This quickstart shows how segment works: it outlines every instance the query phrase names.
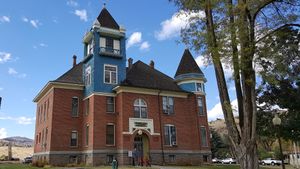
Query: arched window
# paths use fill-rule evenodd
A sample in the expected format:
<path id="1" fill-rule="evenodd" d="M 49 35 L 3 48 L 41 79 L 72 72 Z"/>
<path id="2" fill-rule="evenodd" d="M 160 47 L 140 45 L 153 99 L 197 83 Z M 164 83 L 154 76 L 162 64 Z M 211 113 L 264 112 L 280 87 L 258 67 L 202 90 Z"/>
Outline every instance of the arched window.
<path id="1" fill-rule="evenodd" d="M 134 117 L 137 118 L 147 118 L 147 106 L 146 102 L 142 99 L 136 99 L 134 102 Z"/>

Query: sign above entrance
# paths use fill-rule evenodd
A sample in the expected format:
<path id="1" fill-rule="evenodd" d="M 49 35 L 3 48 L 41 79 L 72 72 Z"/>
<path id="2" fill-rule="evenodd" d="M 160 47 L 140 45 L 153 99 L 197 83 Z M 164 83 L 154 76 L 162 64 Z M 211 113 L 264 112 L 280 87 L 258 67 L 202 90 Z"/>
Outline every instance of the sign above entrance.
<path id="1" fill-rule="evenodd" d="M 123 134 L 132 134 L 136 131 L 141 130 L 145 132 L 147 132 L 151 135 L 161 135 L 158 133 L 154 133 L 154 130 L 153 119 L 134 118 L 129 118 L 129 128 L 128 132 L 123 132 Z"/>

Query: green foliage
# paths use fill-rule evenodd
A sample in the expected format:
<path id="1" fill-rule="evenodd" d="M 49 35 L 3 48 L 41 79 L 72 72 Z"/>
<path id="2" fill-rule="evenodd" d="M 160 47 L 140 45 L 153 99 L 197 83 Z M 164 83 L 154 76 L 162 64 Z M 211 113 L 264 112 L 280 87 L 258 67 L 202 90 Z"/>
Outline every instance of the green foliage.
<path id="1" fill-rule="evenodd" d="M 265 150 L 265 149 L 260 148 L 259 150 L 258 148 L 258 153 L 259 159 L 263 159 L 268 158 L 273 156 L 273 153 L 270 152 Z"/>
<path id="2" fill-rule="evenodd" d="M 270 136 L 275 132 L 273 127 L 267 124 L 268 120 L 273 118 L 274 114 L 274 105 L 277 105 L 282 108 L 286 108 L 289 112 L 281 114 L 282 124 L 279 129 L 280 136 L 287 140 L 300 140 L 300 113 L 299 115 L 300 107 L 300 52 L 299 48 L 300 44 L 300 30 L 291 28 L 287 28 L 278 32 L 273 36 L 265 39 L 258 53 L 259 54 L 258 61 L 261 67 L 260 73 L 263 79 L 263 80 L 258 90 L 259 96 L 258 100 L 260 104 L 263 104 L 260 109 L 258 116 L 260 113 L 260 118 L 258 118 L 258 125 L 260 129 L 257 133 L 263 136 Z"/>
<path id="3" fill-rule="evenodd" d="M 228 143 L 224 138 L 222 140 L 222 138 L 215 130 L 211 129 L 212 138 L 211 141 L 211 145 L 212 157 L 215 158 L 223 158 L 231 156 L 230 147 Z"/>

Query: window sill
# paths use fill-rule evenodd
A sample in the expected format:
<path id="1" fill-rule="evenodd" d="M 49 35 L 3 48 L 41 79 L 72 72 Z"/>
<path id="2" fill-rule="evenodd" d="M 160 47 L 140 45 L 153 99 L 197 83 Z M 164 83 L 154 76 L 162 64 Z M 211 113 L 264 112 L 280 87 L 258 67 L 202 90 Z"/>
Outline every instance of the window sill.
<path id="1" fill-rule="evenodd" d="M 114 143 L 113 145 L 107 144 L 106 144 L 107 147 L 115 147 Z"/>
<path id="2" fill-rule="evenodd" d="M 164 147 L 177 148 L 179 146 L 177 145 L 164 145 Z"/>
<path id="3" fill-rule="evenodd" d="M 121 59 L 123 57 L 121 56 L 123 55 L 109 52 L 99 52 L 99 54 L 105 56 L 109 56 Z"/>
<path id="4" fill-rule="evenodd" d="M 106 114 L 116 114 L 116 112 L 107 112 L 106 110 Z"/>
<path id="5" fill-rule="evenodd" d="M 73 149 L 78 148 L 78 144 L 77 146 L 68 146 Z"/>

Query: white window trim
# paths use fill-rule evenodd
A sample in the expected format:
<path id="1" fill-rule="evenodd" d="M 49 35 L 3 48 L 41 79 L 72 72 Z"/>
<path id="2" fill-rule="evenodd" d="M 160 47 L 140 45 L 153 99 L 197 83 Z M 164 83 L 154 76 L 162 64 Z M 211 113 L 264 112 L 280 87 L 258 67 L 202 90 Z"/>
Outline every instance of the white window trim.
<path id="1" fill-rule="evenodd" d="M 203 97 L 199 96 L 197 98 L 197 102 L 198 114 L 197 112 L 198 116 L 206 116 L 206 114 L 204 108 L 204 101 Z M 201 98 L 202 108 L 203 114 L 200 114 L 200 107 L 198 103 L 198 99 Z"/>
<path id="2" fill-rule="evenodd" d="M 135 107 L 139 107 L 140 108 L 139 113 L 139 117 L 134 117 L 137 118 L 142 118 L 142 110 L 141 112 L 142 108 L 141 110 L 142 107 L 145 108 L 146 108 L 147 117 L 145 118 L 148 118 L 148 107 L 147 103 L 144 99 L 140 98 L 136 99 L 135 98 L 133 106 Z M 135 101 L 138 100 L 138 104 L 136 106 Z M 141 102 L 142 101 L 144 101 L 145 105 L 142 105 Z"/>
<path id="3" fill-rule="evenodd" d="M 115 142 L 116 135 L 115 124 L 113 123 L 107 123 L 106 126 L 109 125 L 115 126 L 114 127 L 114 140 L 113 138 L 114 142 L 113 144 L 106 144 L 106 146 L 115 146 L 115 144 L 116 140 Z M 105 141 L 106 143 L 106 140 Z"/>
<path id="4" fill-rule="evenodd" d="M 208 137 L 207 128 L 204 126 L 200 126 L 200 135 L 201 147 L 208 147 Z M 202 142 L 202 134 L 201 136 L 202 132 L 201 134 L 202 130 L 201 132 L 202 128 L 206 129 L 205 130 L 206 136 L 205 141 L 206 139 L 206 145 L 203 145 Z"/>
<path id="5" fill-rule="evenodd" d="M 179 145 L 178 144 L 177 133 L 177 129 L 175 125 L 171 124 L 166 124 L 163 126 L 168 126 L 169 128 L 168 127 L 168 132 L 172 133 L 171 132 L 170 129 L 170 128 L 172 125 L 175 129 L 176 138 L 175 136 L 176 139 L 176 145 L 175 146 Z M 169 133 L 170 144 L 169 145 L 165 144 L 165 146 L 171 146 L 172 148 L 173 145 L 171 141 L 171 134 L 170 135 Z"/>
<path id="6" fill-rule="evenodd" d="M 85 70 L 85 84 L 86 86 L 90 86 L 91 84 L 91 79 L 92 81 L 91 77 L 92 79 L 91 74 L 91 66 L 88 66 Z M 87 74 L 89 74 L 89 81 L 87 81 Z M 88 82 L 90 83 L 87 83 Z"/>
<path id="7" fill-rule="evenodd" d="M 118 66 L 117 65 L 105 64 L 104 63 L 103 72 L 103 82 L 106 84 L 113 84 L 114 85 L 118 83 Z M 115 67 L 116 69 L 116 83 L 111 83 L 112 80 L 110 75 L 110 82 L 109 83 L 105 82 L 105 68 L 106 66 Z"/>
<path id="8" fill-rule="evenodd" d="M 193 83 L 195 84 L 195 92 L 200 92 L 204 93 L 204 85 L 203 87 L 204 83 L 198 82 Z M 197 84 L 201 84 L 201 91 L 198 91 Z"/>
<path id="9" fill-rule="evenodd" d="M 78 137 L 79 139 L 78 135 L 78 131 L 76 130 L 72 130 L 71 133 L 71 141 L 72 139 L 72 134 L 75 133 L 76 133 L 76 138 L 77 136 L 76 141 L 76 146 L 72 146 L 70 142 L 70 147 L 74 147 L 72 148 L 77 147 L 78 147 Z"/>
<path id="10" fill-rule="evenodd" d="M 171 109 L 169 108 L 168 107 L 170 104 L 169 103 L 169 99 L 172 98 L 173 100 L 173 112 L 171 113 L 168 112 L 168 113 L 163 112 L 164 114 L 169 115 L 174 115 L 175 113 L 175 103 L 174 105 L 175 101 L 174 97 L 170 96 L 165 96 L 162 97 L 164 98 L 165 97 L 166 99 L 167 105 L 165 106 L 167 106 L 167 110 Z M 162 102 L 163 100 L 162 98 Z M 164 109 L 163 110 L 164 112 Z"/>

